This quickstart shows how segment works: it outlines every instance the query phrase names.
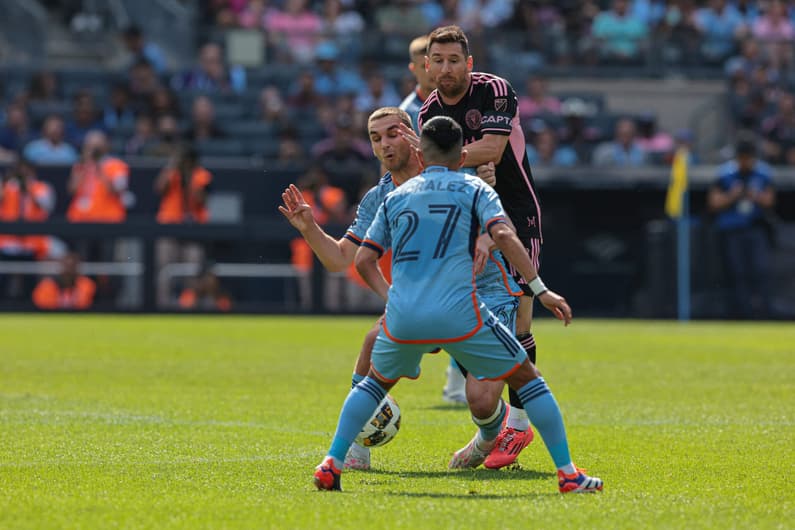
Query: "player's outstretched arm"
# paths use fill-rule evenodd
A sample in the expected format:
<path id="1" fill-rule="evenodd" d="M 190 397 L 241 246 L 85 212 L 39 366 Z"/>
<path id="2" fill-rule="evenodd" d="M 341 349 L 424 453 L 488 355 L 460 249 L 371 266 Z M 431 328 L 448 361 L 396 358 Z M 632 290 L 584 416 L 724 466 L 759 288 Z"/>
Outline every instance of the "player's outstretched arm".
<path id="1" fill-rule="evenodd" d="M 528 282 L 529 286 L 541 303 L 566 325 L 572 321 L 572 312 L 570 307 L 563 297 L 552 291 L 547 289 L 541 280 L 526 251 L 513 230 L 502 222 L 492 225 L 490 232 L 492 239 L 505 256 Z"/>
<path id="2" fill-rule="evenodd" d="M 291 184 L 282 194 L 283 204 L 278 207 L 280 211 L 290 223 L 294 227 L 299 231 L 326 269 L 332 272 L 339 272 L 348 267 L 353 261 L 358 246 L 344 238 L 337 240 L 328 235 L 317 223 L 314 218 L 311 208 L 296 185 Z"/>
<path id="3" fill-rule="evenodd" d="M 368 247 L 362 246 L 357 251 L 355 257 L 355 265 L 359 273 L 370 288 L 386 301 L 389 285 L 386 281 L 377 263 L 379 257 L 378 253 Z"/>

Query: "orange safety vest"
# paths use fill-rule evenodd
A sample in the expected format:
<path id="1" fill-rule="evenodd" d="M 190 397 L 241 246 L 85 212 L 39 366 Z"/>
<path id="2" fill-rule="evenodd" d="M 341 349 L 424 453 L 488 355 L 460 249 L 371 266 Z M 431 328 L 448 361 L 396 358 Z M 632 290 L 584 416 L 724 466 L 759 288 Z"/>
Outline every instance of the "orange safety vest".
<path id="1" fill-rule="evenodd" d="M 179 171 L 175 168 L 169 172 L 167 187 L 162 198 L 156 220 L 161 223 L 180 223 L 186 220 L 187 213 L 191 214 L 194 221 L 204 223 L 208 221 L 208 211 L 205 205 L 196 202 L 191 195 L 188 199 L 187 212 L 185 210 L 182 180 Z M 190 187 L 192 191 L 198 191 L 207 187 L 213 178 L 210 172 L 200 166 L 193 170 L 190 180 Z"/>
<path id="2" fill-rule="evenodd" d="M 67 211 L 67 219 L 72 222 L 85 222 L 112 223 L 123 222 L 126 218 L 126 209 L 119 194 L 109 189 L 100 179 L 98 169 L 110 180 L 113 187 L 126 187 L 126 181 L 129 175 L 129 168 L 127 164 L 118 158 L 106 157 L 99 162 L 99 167 L 95 164 L 87 164 L 83 162 L 78 162 L 73 170 L 84 171 L 85 175 L 78 187 Z M 124 182 L 124 186 L 118 185 Z"/>
<path id="3" fill-rule="evenodd" d="M 34 199 L 40 199 L 52 196 L 53 192 L 49 184 L 38 180 L 33 180 L 29 187 L 28 193 L 24 197 L 17 181 L 8 181 L 3 184 L 2 200 L 0 200 L 0 220 L 8 222 L 20 221 L 35 222 L 42 222 L 47 220 L 49 213 L 47 209 L 40 207 Z M 37 259 L 43 259 L 49 253 L 50 237 L 37 235 L 23 236 L 0 235 L 0 248 L 21 248 L 33 253 Z"/>
<path id="4" fill-rule="evenodd" d="M 182 292 L 179 298 L 179 304 L 181 308 L 187 310 L 195 308 L 198 302 L 198 299 L 195 291 L 190 288 L 186 288 Z M 231 299 L 225 295 L 221 295 L 213 301 L 217 310 L 225 312 L 230 311 L 232 306 Z"/>
<path id="5" fill-rule="evenodd" d="M 345 195 L 342 189 L 332 186 L 323 186 L 319 191 L 317 195 L 311 191 L 307 190 L 302 190 L 302 194 L 304 199 L 311 208 L 317 224 L 322 225 L 327 223 L 329 217 L 327 211 L 336 209 L 345 199 Z M 291 254 L 291 262 L 296 269 L 302 272 L 308 272 L 312 270 L 314 262 L 313 251 L 307 242 L 302 238 L 295 238 L 290 242 Z"/>
<path id="6" fill-rule="evenodd" d="M 46 278 L 40 281 L 33 292 L 33 301 L 37 308 L 42 309 L 87 309 L 91 307 L 96 289 L 95 282 L 89 278 L 84 276 L 78 276 L 74 287 L 70 288 L 62 288 L 54 278 Z"/>

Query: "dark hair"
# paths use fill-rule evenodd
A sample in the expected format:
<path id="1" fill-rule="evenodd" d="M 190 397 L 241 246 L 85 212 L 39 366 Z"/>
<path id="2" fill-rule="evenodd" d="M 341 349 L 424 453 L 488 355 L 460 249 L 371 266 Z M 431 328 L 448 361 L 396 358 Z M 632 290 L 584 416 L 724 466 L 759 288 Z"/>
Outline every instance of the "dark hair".
<path id="1" fill-rule="evenodd" d="M 426 55 L 430 55 L 430 49 L 433 43 L 438 43 L 442 44 L 449 43 L 459 43 L 465 56 L 469 56 L 469 49 L 468 40 L 462 29 L 459 26 L 453 25 L 438 28 L 432 31 L 428 37 L 426 52 Z"/>
<path id="2" fill-rule="evenodd" d="M 141 28 L 135 24 L 131 24 L 125 28 L 124 33 L 124 37 L 129 38 L 139 38 L 143 36 Z"/>
<path id="3" fill-rule="evenodd" d="M 750 131 L 745 130 L 739 132 L 737 135 L 737 139 L 735 145 L 735 155 L 746 155 L 755 156 L 757 152 L 756 143 L 756 137 L 754 133 Z"/>
<path id="4" fill-rule="evenodd" d="M 436 116 L 423 125 L 421 133 L 421 145 L 424 156 L 432 158 L 439 156 L 446 158 L 458 158 L 462 147 L 463 133 L 460 125 L 448 116 Z"/>

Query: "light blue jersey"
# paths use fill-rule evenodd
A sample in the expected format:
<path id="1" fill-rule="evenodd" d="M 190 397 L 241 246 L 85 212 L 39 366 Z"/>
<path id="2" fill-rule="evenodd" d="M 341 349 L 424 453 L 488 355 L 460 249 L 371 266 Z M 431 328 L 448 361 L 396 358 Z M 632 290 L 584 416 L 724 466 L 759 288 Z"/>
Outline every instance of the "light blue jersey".
<path id="1" fill-rule="evenodd" d="M 424 102 L 419 95 L 418 89 L 416 89 L 407 96 L 399 106 L 400 109 L 406 111 L 411 119 L 412 126 L 417 134 L 421 133 L 418 128 L 418 118 L 419 112 L 422 107 Z"/>
<path id="2" fill-rule="evenodd" d="M 483 272 L 476 277 L 476 285 L 479 293 L 486 305 L 497 313 L 497 306 L 508 305 L 515 303 L 514 297 L 521 296 L 522 292 L 519 286 L 508 271 L 500 251 L 493 251 Z M 376 215 L 379 208 L 388 194 L 396 189 L 391 173 L 387 172 L 380 180 L 378 184 L 367 192 L 358 205 L 356 217 L 343 237 L 360 246 Z M 500 320 L 512 330 L 514 325 L 511 311 L 506 311 L 507 318 Z"/>
<path id="3" fill-rule="evenodd" d="M 495 191 L 477 178 L 439 166 L 432 166 L 387 195 L 367 232 L 362 244 L 382 254 L 390 246 L 393 250 L 392 278 L 393 284 L 389 291 L 386 313 L 385 330 L 392 339 L 401 342 L 441 343 L 460 340 L 475 333 L 483 324 L 480 298 L 476 293 L 472 259 L 475 242 L 482 228 L 487 229 L 494 223 L 505 222 L 505 213 Z M 493 260 L 490 264 L 502 276 Z"/>

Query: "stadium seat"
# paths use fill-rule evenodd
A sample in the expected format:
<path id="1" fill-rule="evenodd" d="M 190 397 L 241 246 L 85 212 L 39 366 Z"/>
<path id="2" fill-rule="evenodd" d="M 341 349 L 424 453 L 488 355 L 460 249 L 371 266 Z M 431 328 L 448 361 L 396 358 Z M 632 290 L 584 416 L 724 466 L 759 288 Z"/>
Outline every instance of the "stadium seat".
<path id="1" fill-rule="evenodd" d="M 224 157 L 243 156 L 246 152 L 243 144 L 240 140 L 234 139 L 211 139 L 209 140 L 203 140 L 196 143 L 196 147 L 201 156 L 211 156 Z"/>

